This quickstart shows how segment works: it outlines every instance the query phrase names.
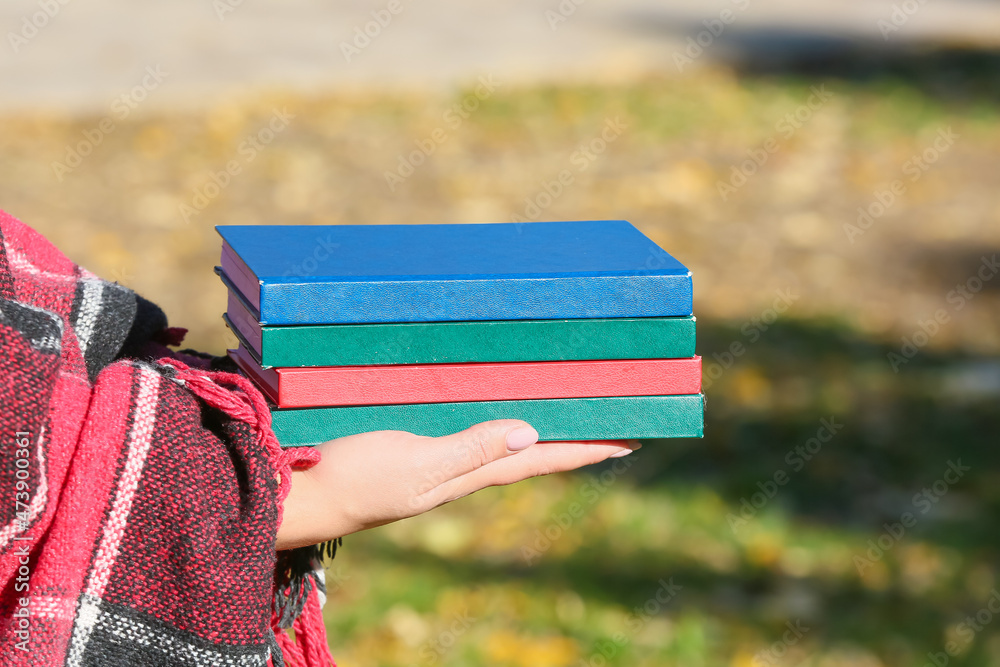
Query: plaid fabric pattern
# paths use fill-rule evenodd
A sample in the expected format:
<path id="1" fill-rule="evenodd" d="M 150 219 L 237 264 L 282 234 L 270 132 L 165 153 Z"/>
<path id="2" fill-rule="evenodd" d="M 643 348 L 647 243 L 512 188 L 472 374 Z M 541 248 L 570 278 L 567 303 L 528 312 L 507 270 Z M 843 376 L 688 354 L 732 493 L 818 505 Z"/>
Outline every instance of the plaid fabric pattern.
<path id="1" fill-rule="evenodd" d="M 265 444 L 269 423 L 247 423 L 206 402 L 183 378 L 195 376 L 225 400 L 247 407 L 263 401 L 248 384 L 223 383 L 206 360 L 169 352 L 157 339 L 166 340 L 163 313 L 122 286 L 102 280 L 73 264 L 40 235 L 0 210 L 0 468 L 0 665 L 154 665 L 254 666 L 283 664 L 274 633 L 275 536 L 280 519 L 279 471 L 287 478 L 290 465 L 309 465 L 309 456 L 296 460 Z M 163 355 L 187 362 L 173 365 Z"/>

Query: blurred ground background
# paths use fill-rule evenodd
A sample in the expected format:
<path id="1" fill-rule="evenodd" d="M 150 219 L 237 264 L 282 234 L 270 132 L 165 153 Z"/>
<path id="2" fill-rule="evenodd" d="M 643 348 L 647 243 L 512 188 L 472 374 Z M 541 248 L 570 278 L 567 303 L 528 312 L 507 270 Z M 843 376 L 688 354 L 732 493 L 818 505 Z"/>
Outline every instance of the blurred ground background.
<path id="1" fill-rule="evenodd" d="M 621 665 L 1000 665 L 1000 626 L 995 619 L 1000 521 L 1000 277 L 991 259 L 1000 251 L 1000 3 L 983 1 L 889 2 L 624 2 L 402 3 L 403 10 L 348 62 L 343 47 L 385 4 L 150 2 L 69 3 L 27 39 L 40 5 L 19 0 L 0 7 L 0 206 L 42 231 L 76 261 L 161 303 L 194 347 L 220 354 L 234 342 L 220 320 L 226 293 L 211 271 L 219 256 L 215 224 L 369 224 L 627 218 L 694 271 L 700 354 L 706 359 L 707 426 L 705 440 L 648 442 L 626 469 L 605 467 L 483 492 L 421 518 L 349 538 L 329 571 L 331 592 L 326 614 L 333 652 L 342 666 L 483 665 L 546 667 Z M 553 198 L 551 184 L 566 169 L 573 181 Z M 770 311 L 781 294 L 791 306 L 775 319 Z M 720 30 L 715 22 L 727 8 L 734 20 Z M 219 176 L 234 161 L 238 175 Z M 584 512 L 566 520 L 573 502 Z"/>

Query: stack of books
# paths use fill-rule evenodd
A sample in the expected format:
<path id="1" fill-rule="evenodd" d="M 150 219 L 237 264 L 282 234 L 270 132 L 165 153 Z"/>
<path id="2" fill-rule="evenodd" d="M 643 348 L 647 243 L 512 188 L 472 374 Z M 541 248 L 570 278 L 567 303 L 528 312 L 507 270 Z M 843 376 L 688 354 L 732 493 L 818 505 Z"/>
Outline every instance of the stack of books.
<path id="1" fill-rule="evenodd" d="M 522 419 L 532 425 L 546 441 L 701 437 L 705 403 L 701 390 L 701 357 L 696 357 L 691 272 L 625 220 L 447 225 L 217 226 L 224 242 L 219 274 L 230 290 L 225 320 L 241 343 L 230 355 L 271 401 L 273 430 L 283 446 L 312 445 L 349 434 L 399 429 L 426 436 L 442 436 L 491 419 Z"/>

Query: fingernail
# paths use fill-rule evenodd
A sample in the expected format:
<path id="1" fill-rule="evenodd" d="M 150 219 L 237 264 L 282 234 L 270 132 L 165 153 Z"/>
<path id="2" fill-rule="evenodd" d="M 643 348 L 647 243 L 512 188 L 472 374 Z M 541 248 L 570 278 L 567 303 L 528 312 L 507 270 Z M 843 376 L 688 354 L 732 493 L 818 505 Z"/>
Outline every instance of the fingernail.
<path id="1" fill-rule="evenodd" d="M 508 433 L 506 437 L 506 443 L 508 451 L 520 451 L 532 445 L 538 441 L 539 435 L 535 429 L 531 427 L 520 427 Z"/>
<path id="2" fill-rule="evenodd" d="M 642 447 L 641 441 L 636 440 L 629 440 L 628 443 L 629 448 L 616 453 L 610 456 L 609 458 L 620 458 L 628 455 Z"/>

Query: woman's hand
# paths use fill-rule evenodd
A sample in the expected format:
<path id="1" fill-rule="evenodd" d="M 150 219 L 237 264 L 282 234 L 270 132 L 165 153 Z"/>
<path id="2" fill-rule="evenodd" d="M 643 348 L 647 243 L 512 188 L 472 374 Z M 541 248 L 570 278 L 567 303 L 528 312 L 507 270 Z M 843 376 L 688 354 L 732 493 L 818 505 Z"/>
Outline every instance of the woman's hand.
<path id="1" fill-rule="evenodd" d="M 277 536 L 277 549 L 287 549 L 321 542 L 416 515 L 489 486 L 506 485 L 535 476 L 569 470 L 627 454 L 640 446 L 636 441 L 537 442 L 538 433 L 522 420 L 487 421 L 450 436 L 432 438 L 399 431 L 372 432 L 337 439 L 319 445 L 323 460 L 309 470 L 293 471 L 290 492 L 284 504 L 284 517 Z"/>

